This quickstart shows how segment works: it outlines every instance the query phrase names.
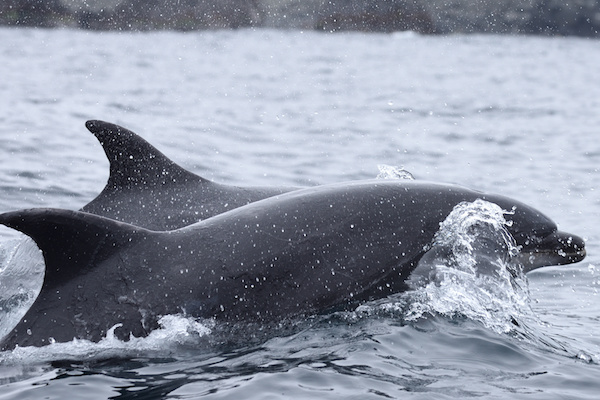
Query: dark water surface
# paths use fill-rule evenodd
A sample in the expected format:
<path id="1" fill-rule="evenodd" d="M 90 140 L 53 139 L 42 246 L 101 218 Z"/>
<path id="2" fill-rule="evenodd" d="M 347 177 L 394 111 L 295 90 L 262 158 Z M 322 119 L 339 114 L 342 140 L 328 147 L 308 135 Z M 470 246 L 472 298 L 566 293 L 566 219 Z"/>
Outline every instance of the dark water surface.
<path id="1" fill-rule="evenodd" d="M 358 399 L 379 398 L 595 399 L 600 391 L 600 309 L 598 293 L 600 282 L 600 197 L 598 193 L 600 154 L 598 131 L 600 124 L 600 42 L 585 39 L 495 36 L 424 37 L 412 34 L 328 34 L 250 30 L 183 33 L 103 33 L 63 30 L 0 29 L 0 212 L 31 207 L 80 208 L 100 192 L 108 176 L 108 164 L 99 145 L 83 125 L 86 119 L 102 119 L 121 124 L 139 133 L 174 160 L 198 174 L 223 183 L 242 185 L 310 185 L 376 177 L 379 164 L 403 166 L 418 179 L 450 182 L 519 199 L 539 209 L 556 221 L 560 228 L 586 238 L 589 258 L 578 264 L 534 271 L 516 287 L 494 282 L 495 292 L 484 282 L 469 278 L 368 304 L 353 312 L 320 316 L 269 336 L 258 330 L 223 333 L 213 327 L 177 316 L 165 321 L 165 327 L 148 337 L 124 343 L 109 337 L 99 344 L 76 342 L 0 353 L 0 399 L 77 398 L 288 398 Z M 6 330 L 19 295 L 26 296 L 41 276 L 40 254 L 4 227 L 0 232 L 1 292 L 17 294 L 2 298 L 0 327 Z"/>

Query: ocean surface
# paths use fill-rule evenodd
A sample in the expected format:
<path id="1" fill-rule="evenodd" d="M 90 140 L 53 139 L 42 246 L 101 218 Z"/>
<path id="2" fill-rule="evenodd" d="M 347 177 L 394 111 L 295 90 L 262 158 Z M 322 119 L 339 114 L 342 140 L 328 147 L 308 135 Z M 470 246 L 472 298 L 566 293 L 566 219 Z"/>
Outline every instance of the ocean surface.
<path id="1" fill-rule="evenodd" d="M 502 281 L 481 280 L 478 276 L 447 271 L 439 276 L 440 282 L 361 306 L 352 311 L 313 316 L 287 331 L 268 334 L 256 331 L 230 332 L 225 341 L 210 323 L 166 315 L 162 328 L 145 337 L 123 342 L 109 336 L 97 344 L 80 341 L 0 352 L 0 399 L 159 399 L 277 399 L 440 399 L 463 398 L 509 399 L 596 399 L 600 390 L 600 84 L 600 40 L 482 35 L 422 36 L 411 33 L 377 34 L 260 30 L 130 33 L 0 28 L 0 212 L 33 207 L 81 208 L 101 191 L 108 177 L 108 163 L 98 141 L 83 127 L 87 119 L 103 119 L 134 130 L 179 164 L 208 179 L 231 185 L 307 186 L 392 175 L 402 167 L 419 180 L 447 182 L 516 198 L 544 212 L 564 230 L 586 238 L 588 258 L 577 264 L 544 268 Z M 43 262 L 37 248 L 14 231 L 3 227 L 0 231 L 0 333 L 10 330 L 33 299 L 43 276 Z M 511 216 L 489 210 L 475 216 L 501 225 Z M 449 220 L 445 237 L 460 237 Z"/>

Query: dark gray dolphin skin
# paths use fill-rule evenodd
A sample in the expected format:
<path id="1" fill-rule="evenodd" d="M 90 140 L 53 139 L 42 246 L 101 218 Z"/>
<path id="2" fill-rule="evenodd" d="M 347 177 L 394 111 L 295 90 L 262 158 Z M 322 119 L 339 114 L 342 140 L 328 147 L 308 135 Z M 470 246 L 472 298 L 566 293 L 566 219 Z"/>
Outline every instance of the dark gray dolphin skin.
<path id="1" fill-rule="evenodd" d="M 173 230 L 199 221 L 249 203 L 296 189 L 291 187 L 237 187 L 215 183 L 186 170 L 175 163 L 137 134 L 118 125 L 96 120 L 86 121 L 86 126 L 90 132 L 94 134 L 102 146 L 110 163 L 110 174 L 106 186 L 98 196 L 80 210 L 153 230 Z"/>
<path id="2" fill-rule="evenodd" d="M 505 210 L 515 209 L 509 230 L 524 253 L 532 256 L 526 269 L 577 262 L 585 257 L 584 241 L 576 236 L 560 232 L 552 221 L 535 209 L 505 197 L 476 192 L 457 186 L 405 180 L 372 180 L 322 186 L 294 191 L 252 203 L 174 231 L 152 231 L 84 212 L 49 209 L 34 209 L 0 214 L 0 223 L 29 235 L 43 252 L 46 270 L 42 289 L 34 304 L 0 346 L 5 350 L 20 346 L 43 346 L 51 341 L 64 342 L 77 338 L 98 341 L 116 324 L 123 324 L 113 332 L 121 339 L 145 336 L 156 327 L 159 315 L 180 314 L 229 322 L 271 323 L 334 309 L 349 309 L 362 302 L 406 290 L 406 281 L 431 242 L 441 223 L 458 203 L 480 198 L 497 204 Z"/>

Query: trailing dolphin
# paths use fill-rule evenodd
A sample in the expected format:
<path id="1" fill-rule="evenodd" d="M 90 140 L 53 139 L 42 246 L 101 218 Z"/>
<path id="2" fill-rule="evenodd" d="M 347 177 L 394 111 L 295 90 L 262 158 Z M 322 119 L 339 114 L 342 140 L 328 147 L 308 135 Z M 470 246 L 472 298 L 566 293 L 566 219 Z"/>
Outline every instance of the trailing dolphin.
<path id="1" fill-rule="evenodd" d="M 145 140 L 133 132 L 117 125 L 97 120 L 86 121 L 86 126 L 90 132 L 94 134 L 102 146 L 110 163 L 110 174 L 107 184 L 101 193 L 80 210 L 153 230 L 173 230 L 199 221 L 243 205 L 295 189 L 290 187 L 237 187 L 215 183 L 186 170 L 172 161 Z"/>
<path id="2" fill-rule="evenodd" d="M 121 339 L 146 335 L 157 326 L 157 320 L 161 315 L 177 314 L 223 321 L 269 323 L 334 309 L 348 309 L 362 302 L 406 290 L 406 282 L 431 243 L 442 222 L 458 203 L 482 199 L 514 212 L 510 217 L 512 224 L 507 227 L 526 260 L 525 269 L 576 262 L 585 258 L 584 241 L 576 236 L 557 231 L 556 225 L 539 211 L 509 198 L 477 192 L 456 186 L 414 181 L 376 180 L 329 185 L 294 191 L 252 203 L 177 230 L 162 232 L 152 231 L 84 212 L 49 209 L 35 209 L 0 214 L 0 223 L 30 235 L 42 251 L 46 266 L 43 287 L 36 301 L 0 346 L 5 349 L 21 346 L 42 346 L 53 340 L 63 342 L 78 338 L 99 341 L 114 325 L 123 324 L 113 332 Z"/>

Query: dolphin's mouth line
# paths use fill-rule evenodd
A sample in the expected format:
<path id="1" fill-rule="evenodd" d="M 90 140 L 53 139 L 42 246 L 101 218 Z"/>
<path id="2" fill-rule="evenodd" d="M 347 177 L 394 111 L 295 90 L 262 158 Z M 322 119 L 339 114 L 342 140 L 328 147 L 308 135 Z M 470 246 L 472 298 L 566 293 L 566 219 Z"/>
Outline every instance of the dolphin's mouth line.
<path id="1" fill-rule="evenodd" d="M 587 254 L 585 249 L 581 249 L 572 251 L 568 251 L 561 249 L 533 249 L 529 250 L 525 249 L 524 253 L 532 256 L 539 255 L 549 256 L 550 255 L 557 255 L 566 259 L 580 259 L 578 258 L 584 259 Z"/>

